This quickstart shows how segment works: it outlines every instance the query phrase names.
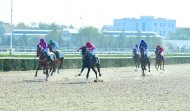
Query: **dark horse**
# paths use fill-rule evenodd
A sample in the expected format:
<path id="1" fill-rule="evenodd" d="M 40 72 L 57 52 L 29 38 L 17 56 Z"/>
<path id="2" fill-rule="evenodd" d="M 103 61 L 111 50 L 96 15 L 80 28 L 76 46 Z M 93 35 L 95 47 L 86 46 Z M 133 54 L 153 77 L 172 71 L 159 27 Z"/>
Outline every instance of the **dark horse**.
<path id="1" fill-rule="evenodd" d="M 55 54 L 58 61 L 56 65 L 58 65 L 58 74 L 59 72 L 59 71 L 62 66 L 64 59 L 64 57 L 62 53 L 61 56 L 58 54 L 57 55 L 58 52 L 53 51 L 52 47 L 51 46 L 50 44 L 49 47 L 50 51 L 54 53 Z"/>
<path id="2" fill-rule="evenodd" d="M 158 72 L 159 67 L 161 69 L 159 70 L 163 69 L 164 72 L 164 68 L 165 60 L 164 56 L 159 53 L 159 50 L 158 52 L 157 50 L 156 55 L 155 61 L 156 60 L 155 66 Z M 163 67 L 162 66 L 163 64 Z M 161 68 L 161 67 L 162 67 L 162 68 Z"/>
<path id="3" fill-rule="evenodd" d="M 139 68 L 140 64 L 140 55 L 138 54 L 137 53 L 136 49 L 134 47 L 133 52 L 133 57 L 134 63 L 136 67 L 136 69 Z"/>
<path id="4" fill-rule="evenodd" d="M 49 61 L 45 55 L 41 48 L 37 48 L 37 57 L 39 57 L 39 61 L 38 66 L 36 70 L 35 77 L 37 77 L 37 73 L 40 68 L 43 67 L 43 71 L 46 71 L 44 72 L 46 75 L 46 82 L 48 80 L 49 74 L 48 70 L 50 69 L 51 75 L 52 75 L 55 70 L 55 66 L 56 60 L 54 55 L 54 61 Z"/>
<path id="5" fill-rule="evenodd" d="M 93 68 L 91 69 L 95 72 L 96 78 L 95 82 L 96 82 L 100 81 L 98 79 L 97 72 L 95 68 L 96 67 L 97 67 L 99 74 L 99 76 L 101 76 L 100 69 L 100 62 L 98 58 L 96 56 L 95 60 L 96 59 L 95 61 L 92 60 L 92 56 L 89 52 L 86 47 L 83 47 L 82 50 L 82 55 L 83 57 L 82 62 L 83 60 L 82 68 L 80 74 L 77 75 L 80 76 L 84 69 L 84 68 L 88 68 L 88 71 L 86 77 L 86 82 L 88 80 L 90 69 Z"/>
<path id="6" fill-rule="evenodd" d="M 146 70 L 146 65 L 148 65 L 149 71 L 150 73 L 150 59 L 147 55 L 147 57 L 145 57 L 145 52 L 144 54 L 145 49 L 144 48 L 140 48 L 140 51 L 141 55 L 140 60 L 142 71 L 142 76 L 145 76 L 144 70 Z"/>

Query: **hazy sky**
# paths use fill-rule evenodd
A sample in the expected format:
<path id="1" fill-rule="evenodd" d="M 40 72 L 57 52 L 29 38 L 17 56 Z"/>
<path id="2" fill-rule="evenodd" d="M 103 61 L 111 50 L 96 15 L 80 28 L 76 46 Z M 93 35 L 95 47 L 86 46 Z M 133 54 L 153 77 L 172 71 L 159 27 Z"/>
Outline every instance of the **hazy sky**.
<path id="1" fill-rule="evenodd" d="M 94 26 L 99 28 L 106 24 L 108 25 L 112 25 L 113 19 L 120 18 L 131 18 L 133 17 L 138 18 L 141 16 L 154 16 L 158 18 L 177 19 L 176 20 L 177 27 L 190 27 L 190 11 L 189 0 L 13 0 L 13 23 L 17 25 L 20 21 L 30 25 L 31 22 L 37 22 L 51 23 L 53 22 L 66 25 L 74 25 L 75 27 L 86 26 L 90 26 L 88 25 Z M 10 23 L 11 13 L 11 0 L 0 0 L 0 20 L 6 22 Z"/>

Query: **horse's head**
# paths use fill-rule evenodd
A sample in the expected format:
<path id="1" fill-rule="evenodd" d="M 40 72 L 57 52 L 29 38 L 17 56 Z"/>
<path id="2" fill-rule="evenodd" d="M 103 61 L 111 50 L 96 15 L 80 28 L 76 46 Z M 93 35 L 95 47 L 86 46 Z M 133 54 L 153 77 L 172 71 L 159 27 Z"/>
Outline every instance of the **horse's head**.
<path id="1" fill-rule="evenodd" d="M 82 54 L 84 57 L 87 53 L 88 52 L 87 47 L 83 46 L 85 47 L 82 47 Z"/>
<path id="2" fill-rule="evenodd" d="M 145 55 L 144 54 L 145 49 L 142 47 L 141 46 L 140 51 L 141 55 Z"/>
<path id="3" fill-rule="evenodd" d="M 134 47 L 133 51 L 133 55 L 136 55 L 137 53 L 136 49 Z"/>
<path id="4" fill-rule="evenodd" d="M 37 52 L 36 50 L 37 56 L 37 57 L 41 56 L 43 54 L 43 50 L 39 47 L 37 47 Z"/>

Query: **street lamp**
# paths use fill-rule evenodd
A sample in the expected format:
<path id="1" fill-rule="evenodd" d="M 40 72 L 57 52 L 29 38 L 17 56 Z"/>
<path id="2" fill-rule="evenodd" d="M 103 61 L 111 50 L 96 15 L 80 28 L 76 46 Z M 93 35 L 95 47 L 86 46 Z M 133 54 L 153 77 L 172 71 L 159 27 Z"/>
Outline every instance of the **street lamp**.
<path id="1" fill-rule="evenodd" d="M 10 44 L 10 55 L 12 55 L 12 43 L 13 33 L 13 29 L 12 20 L 13 8 L 13 0 L 11 0 L 11 31 Z"/>

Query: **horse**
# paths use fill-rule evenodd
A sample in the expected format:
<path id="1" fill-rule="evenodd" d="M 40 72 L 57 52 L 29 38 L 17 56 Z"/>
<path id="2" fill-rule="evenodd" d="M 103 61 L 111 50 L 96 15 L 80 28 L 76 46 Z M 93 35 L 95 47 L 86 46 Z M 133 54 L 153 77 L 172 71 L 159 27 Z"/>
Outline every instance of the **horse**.
<path id="1" fill-rule="evenodd" d="M 95 59 L 97 60 L 93 61 L 92 58 L 92 56 L 89 51 L 88 49 L 87 51 L 87 48 L 85 46 L 83 47 L 81 52 L 82 52 L 83 59 L 81 60 L 83 61 L 82 68 L 80 74 L 77 75 L 80 76 L 81 76 L 81 74 L 85 68 L 88 68 L 88 71 L 86 77 L 86 82 L 87 82 L 89 75 L 90 69 L 91 69 L 95 72 L 96 78 L 97 79 L 93 81 L 95 82 L 99 82 L 97 81 L 101 82 L 102 81 L 98 80 L 97 72 L 95 68 L 96 67 L 97 68 L 99 73 L 99 77 L 101 77 L 102 74 L 100 72 L 100 61 L 97 56 Z"/>
<path id="2" fill-rule="evenodd" d="M 144 70 L 146 70 L 146 65 L 148 65 L 148 69 L 149 69 L 148 71 L 150 72 L 150 59 L 149 57 L 145 57 L 145 52 L 144 54 L 145 49 L 142 47 L 141 46 L 140 51 L 141 55 L 140 60 L 142 72 L 142 76 L 145 76 Z"/>
<path id="3" fill-rule="evenodd" d="M 135 48 L 133 50 L 133 57 L 134 63 L 136 67 L 136 69 L 139 68 L 140 64 L 140 57 L 138 53 L 137 55 L 137 52 Z"/>
<path id="4" fill-rule="evenodd" d="M 57 73 L 59 73 L 59 71 L 62 66 L 64 59 L 64 54 L 62 53 L 61 55 L 57 54 L 58 52 L 53 51 L 53 49 L 51 45 L 49 45 L 50 52 L 53 52 L 55 54 L 58 61 L 56 64 L 57 66 L 58 64 L 58 69 Z"/>
<path id="5" fill-rule="evenodd" d="M 163 69 L 164 72 L 165 59 L 164 56 L 160 54 L 159 52 L 156 52 L 156 58 L 155 59 L 156 60 L 155 67 L 157 69 L 158 72 L 158 69 L 160 68 L 160 70 Z M 163 65 L 163 66 L 162 66 Z M 161 68 L 162 67 L 162 68 Z"/>
<path id="6" fill-rule="evenodd" d="M 43 71 L 46 75 L 46 82 L 48 79 L 49 75 L 48 71 L 50 68 L 51 75 L 52 75 L 54 71 L 55 73 L 55 67 L 56 59 L 54 55 L 53 54 L 54 61 L 49 61 L 45 55 L 42 49 L 41 48 L 37 48 L 37 57 L 39 57 L 38 66 L 36 70 L 35 77 L 37 77 L 37 73 L 40 68 L 43 67 Z"/>

